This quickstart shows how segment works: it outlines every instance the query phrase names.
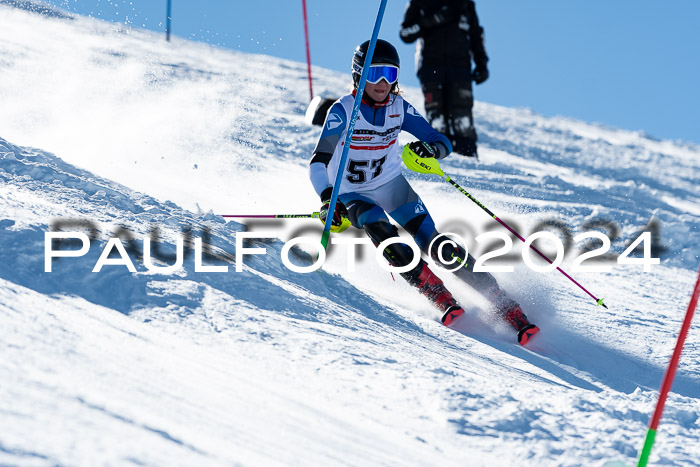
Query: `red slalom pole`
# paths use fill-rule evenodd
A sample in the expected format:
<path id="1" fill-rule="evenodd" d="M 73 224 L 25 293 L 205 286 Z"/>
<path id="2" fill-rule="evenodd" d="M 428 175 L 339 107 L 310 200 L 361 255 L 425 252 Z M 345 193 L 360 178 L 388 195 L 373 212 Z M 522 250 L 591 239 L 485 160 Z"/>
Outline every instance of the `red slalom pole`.
<path id="1" fill-rule="evenodd" d="M 306 48 L 307 70 L 309 84 L 310 100 L 314 99 L 313 98 L 312 78 L 311 69 L 311 63 L 309 42 L 308 25 L 307 13 L 306 0 L 302 0 L 303 16 L 304 21 L 305 43 Z"/>
<path id="2" fill-rule="evenodd" d="M 640 456 L 638 467 L 643 467 L 647 465 L 648 460 L 655 438 L 657 429 L 661 418 L 668 393 L 671 389 L 681 354 L 700 294 L 700 268 L 694 289 L 676 344 L 672 357 L 665 373 L 656 407 L 652 418 L 649 427 Z"/>

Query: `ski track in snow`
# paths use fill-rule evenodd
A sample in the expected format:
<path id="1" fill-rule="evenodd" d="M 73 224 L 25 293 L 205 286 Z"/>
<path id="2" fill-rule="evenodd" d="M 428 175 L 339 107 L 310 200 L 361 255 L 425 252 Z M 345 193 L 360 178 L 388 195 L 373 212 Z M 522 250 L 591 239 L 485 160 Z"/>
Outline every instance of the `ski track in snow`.
<path id="1" fill-rule="evenodd" d="M 416 291 L 378 268 L 369 249 L 350 273 L 343 248 L 332 249 L 325 270 L 309 274 L 291 273 L 279 260 L 284 240 L 298 235 L 321 237 L 318 221 L 225 222 L 214 213 L 295 213 L 316 211 L 318 202 L 305 173 L 319 130 L 305 125 L 306 71 L 304 64 L 223 50 L 176 39 L 169 45 L 153 34 L 43 8 L 38 14 L 0 4 L 0 231 L 0 464 L 19 465 L 290 465 L 523 465 L 601 465 L 612 460 L 635 463 L 688 300 L 698 263 L 699 147 L 687 143 L 655 140 L 647 135 L 481 103 L 475 106 L 481 161 L 447 158 L 442 169 L 489 208 L 526 235 L 543 219 L 556 218 L 577 234 L 591 220 L 613 221 L 621 230 L 612 250 L 618 253 L 653 218 L 661 225 L 662 262 L 647 273 L 639 266 L 614 266 L 610 272 L 573 274 L 611 307 L 606 311 L 558 273 L 535 274 L 522 265 L 496 276 L 543 330 L 527 349 L 518 346 L 511 331 L 492 319 L 483 300 L 444 272 L 439 272 L 468 312 L 452 331 L 440 325 L 438 315 Z M 653 465 L 700 465 L 700 335 L 693 324 L 650 460 Z M 495 228 L 479 208 L 439 179 L 408 173 L 441 228 L 475 234 Z M 54 229 L 79 230 L 91 236 L 91 249 L 84 257 L 54 259 L 51 273 L 44 272 L 44 233 Z M 160 267 L 173 262 L 176 237 L 190 231 L 183 267 L 170 274 L 145 271 L 142 240 L 157 227 Z M 138 273 L 113 265 L 91 272 L 111 235 L 122 238 Z M 280 238 L 250 242 L 268 253 L 245 256 L 245 270 L 235 273 L 236 235 L 246 231 L 272 233 Z M 347 76 L 316 68 L 316 92 L 332 96 L 347 88 Z M 204 264 L 230 267 L 228 273 L 196 272 L 191 242 L 200 236 L 212 247 Z M 404 96 L 420 109 L 420 90 L 408 88 Z"/>

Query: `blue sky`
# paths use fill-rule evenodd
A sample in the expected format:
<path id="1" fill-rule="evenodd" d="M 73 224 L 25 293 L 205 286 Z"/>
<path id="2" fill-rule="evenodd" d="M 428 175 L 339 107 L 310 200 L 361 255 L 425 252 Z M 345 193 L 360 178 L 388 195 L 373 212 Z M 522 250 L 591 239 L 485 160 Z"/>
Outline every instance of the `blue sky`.
<path id="1" fill-rule="evenodd" d="M 491 77 L 487 82 L 474 88 L 476 100 L 512 107 L 526 107 L 546 116 L 560 115 L 632 130 L 641 130 L 654 137 L 700 142 L 700 0 L 671 0 L 664 2 L 645 0 L 483 0 L 476 2 L 480 21 L 485 30 Z M 304 62 L 305 56 L 301 0 L 172 0 L 172 31 L 175 35 L 246 52 L 261 53 Z M 335 70 L 348 71 L 353 47 L 370 37 L 380 0 L 307 0 L 312 64 Z M 157 31 L 165 29 L 166 0 L 52 0 L 47 2 L 74 12 Z M 398 34 L 406 0 L 389 0 L 379 36 L 396 44 L 402 59 L 401 83 L 418 86 L 414 70 L 414 45 L 401 44 Z"/>

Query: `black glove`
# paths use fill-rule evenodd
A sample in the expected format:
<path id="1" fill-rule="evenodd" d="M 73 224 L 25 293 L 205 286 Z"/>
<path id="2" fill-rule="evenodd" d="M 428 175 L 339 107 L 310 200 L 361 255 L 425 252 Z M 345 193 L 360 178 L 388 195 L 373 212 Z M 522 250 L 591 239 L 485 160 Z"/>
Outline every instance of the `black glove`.
<path id="1" fill-rule="evenodd" d="M 415 141 L 408 144 L 409 149 L 418 156 L 422 158 L 435 158 L 438 154 L 438 150 L 433 144 L 421 141 Z"/>
<path id="2" fill-rule="evenodd" d="M 472 78 L 477 85 L 482 83 L 486 81 L 489 76 L 489 72 L 485 64 L 483 65 L 477 65 L 472 73 Z"/>
<path id="3" fill-rule="evenodd" d="M 336 204 L 330 230 L 335 233 L 345 231 L 351 224 L 348 218 L 348 211 L 344 204 L 338 199 L 336 199 Z M 328 187 L 322 192 L 321 197 L 323 204 L 319 213 L 319 218 L 324 225 L 325 225 L 330 205 L 330 200 L 332 193 L 332 187 Z"/>
<path id="4" fill-rule="evenodd" d="M 448 22 L 452 19 L 453 13 L 452 9 L 449 5 L 445 5 L 437 11 L 422 18 L 421 26 L 426 29 L 435 28 L 433 27 L 439 26 Z"/>

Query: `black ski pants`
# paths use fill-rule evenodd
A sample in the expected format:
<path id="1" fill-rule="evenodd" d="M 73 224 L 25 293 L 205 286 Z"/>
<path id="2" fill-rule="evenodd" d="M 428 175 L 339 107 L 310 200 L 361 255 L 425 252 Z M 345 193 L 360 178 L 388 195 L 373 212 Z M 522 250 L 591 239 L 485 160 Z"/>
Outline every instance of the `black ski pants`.
<path id="1" fill-rule="evenodd" d="M 433 127 L 450 138 L 456 152 L 462 153 L 475 151 L 477 136 L 474 126 L 472 111 L 474 101 L 473 96 L 471 74 L 468 64 L 448 66 L 427 63 L 423 63 L 418 73 L 418 77 L 421 83 L 425 101 L 425 108 L 427 119 Z"/>

